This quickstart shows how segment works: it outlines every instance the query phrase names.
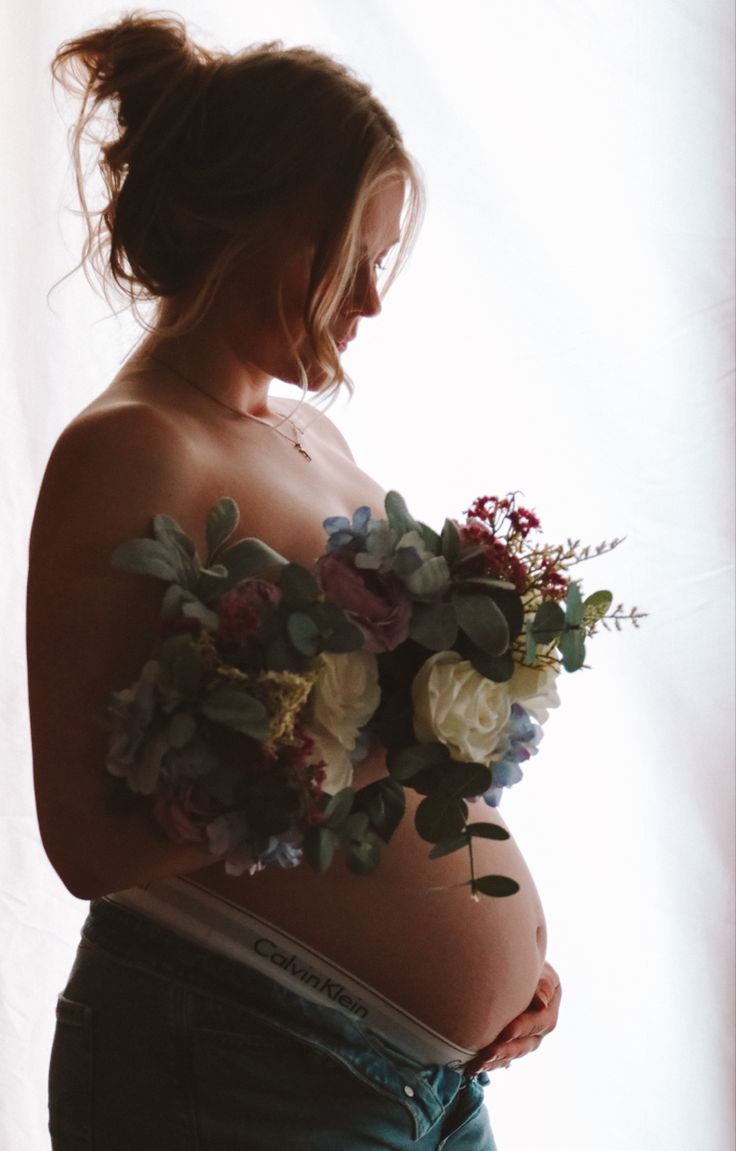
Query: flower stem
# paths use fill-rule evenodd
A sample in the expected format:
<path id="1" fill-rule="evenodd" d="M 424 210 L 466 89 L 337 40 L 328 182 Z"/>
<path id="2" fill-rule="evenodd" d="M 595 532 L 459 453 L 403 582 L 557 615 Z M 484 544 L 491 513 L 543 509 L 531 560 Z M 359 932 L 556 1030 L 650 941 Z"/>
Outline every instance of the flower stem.
<path id="1" fill-rule="evenodd" d="M 471 880 L 470 884 L 471 888 L 471 897 L 476 902 L 480 902 L 480 895 L 476 885 L 476 875 L 475 871 L 472 836 L 467 830 L 467 823 L 466 825 L 466 832 L 468 836 L 468 845 L 470 864 Z"/>

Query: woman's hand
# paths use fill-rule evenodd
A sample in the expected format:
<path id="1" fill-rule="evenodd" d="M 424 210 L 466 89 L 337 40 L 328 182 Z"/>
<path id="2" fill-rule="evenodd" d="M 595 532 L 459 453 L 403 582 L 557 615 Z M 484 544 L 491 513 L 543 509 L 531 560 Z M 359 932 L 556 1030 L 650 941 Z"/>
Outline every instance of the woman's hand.
<path id="1" fill-rule="evenodd" d="M 561 997 L 560 979 L 549 963 L 545 963 L 536 989 L 529 1007 L 506 1026 L 491 1044 L 481 1050 L 467 1066 L 466 1070 L 471 1074 L 508 1067 L 512 1061 L 537 1049 L 543 1037 L 553 1030 L 557 1023 Z"/>

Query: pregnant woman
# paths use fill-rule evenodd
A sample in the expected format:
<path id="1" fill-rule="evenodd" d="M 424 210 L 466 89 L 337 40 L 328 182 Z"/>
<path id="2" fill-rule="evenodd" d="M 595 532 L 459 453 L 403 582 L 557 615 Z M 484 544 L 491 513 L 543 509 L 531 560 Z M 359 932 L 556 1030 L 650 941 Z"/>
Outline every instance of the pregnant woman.
<path id="1" fill-rule="evenodd" d="M 494 1146 L 482 1097 L 488 1071 L 534 1049 L 556 1022 L 560 995 L 558 977 L 545 961 L 545 920 L 532 879 L 514 841 L 479 840 L 477 864 L 515 879 L 521 889 L 509 899 L 469 900 L 462 852 L 431 861 L 413 826 L 412 804 L 373 875 L 357 877 L 338 859 L 324 876 L 304 866 L 233 876 L 201 845 L 167 840 L 145 805 L 120 803 L 119 783 L 105 773 L 109 695 L 135 679 L 156 634 L 160 595 L 152 583 L 114 570 L 109 559 L 120 542 L 148 533 L 153 515 L 166 510 L 205 552 L 206 511 L 225 494 L 241 507 L 240 534 L 259 537 L 289 559 L 309 566 L 324 549 L 323 519 L 366 505 L 381 515 L 384 492 L 359 468 L 335 426 L 301 397 L 348 383 L 339 359 L 363 320 L 381 311 L 380 279 L 390 280 L 406 254 L 420 208 L 419 182 L 392 119 L 363 83 L 336 62 L 311 50 L 264 45 L 233 56 L 199 49 L 178 20 L 134 15 L 61 46 L 55 75 L 83 98 L 74 146 L 89 235 L 84 259 L 147 311 L 142 340 L 110 385 L 64 430 L 47 467 L 32 534 L 28 611 L 30 701 L 39 820 L 48 857 L 71 892 L 92 902 L 73 970 L 60 1000 L 50 1073 L 50 1127 L 56 1151 L 93 1147 L 109 1151 L 279 1151 L 448 1148 L 487 1151 Z M 106 186 L 101 212 L 87 210 L 81 163 L 91 140 Z M 377 751 L 356 768 L 356 787 L 386 775 Z M 273 378 L 296 386 L 293 402 L 269 395 Z"/>

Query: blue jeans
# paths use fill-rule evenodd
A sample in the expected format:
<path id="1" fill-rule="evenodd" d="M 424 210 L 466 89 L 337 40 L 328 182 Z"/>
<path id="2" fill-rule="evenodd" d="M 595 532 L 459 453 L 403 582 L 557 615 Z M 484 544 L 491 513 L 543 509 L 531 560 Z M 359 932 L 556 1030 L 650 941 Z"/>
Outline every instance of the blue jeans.
<path id="1" fill-rule="evenodd" d="M 441 1065 L 421 1065 L 338 1010 L 310 1002 L 249 968 L 185 941 L 143 916 L 101 900 L 92 904 L 74 966 L 59 1002 L 49 1078 L 50 1127 L 54 1151 L 410 1151 L 496 1151 L 483 1100 L 484 1075 L 472 1079 Z"/>

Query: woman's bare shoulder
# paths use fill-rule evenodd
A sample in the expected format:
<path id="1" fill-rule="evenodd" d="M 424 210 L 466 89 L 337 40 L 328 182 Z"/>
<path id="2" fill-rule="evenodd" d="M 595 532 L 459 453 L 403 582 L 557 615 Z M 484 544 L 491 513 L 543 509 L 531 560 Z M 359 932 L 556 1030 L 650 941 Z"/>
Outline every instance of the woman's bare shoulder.
<path id="1" fill-rule="evenodd" d="M 164 507 L 175 511 L 188 505 L 188 495 L 196 469 L 196 444 L 173 414 L 161 407 L 136 400 L 102 397 L 77 416 L 62 432 L 51 454 L 42 484 L 35 516 L 33 536 L 51 542 L 60 532 L 82 544 L 85 538 L 96 548 L 101 534 L 118 540 L 128 533 L 148 528 L 152 514 Z"/>

